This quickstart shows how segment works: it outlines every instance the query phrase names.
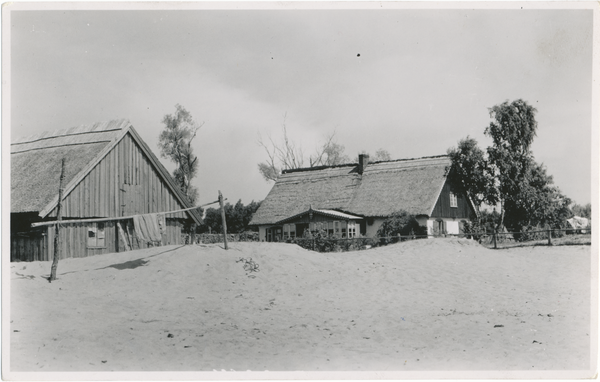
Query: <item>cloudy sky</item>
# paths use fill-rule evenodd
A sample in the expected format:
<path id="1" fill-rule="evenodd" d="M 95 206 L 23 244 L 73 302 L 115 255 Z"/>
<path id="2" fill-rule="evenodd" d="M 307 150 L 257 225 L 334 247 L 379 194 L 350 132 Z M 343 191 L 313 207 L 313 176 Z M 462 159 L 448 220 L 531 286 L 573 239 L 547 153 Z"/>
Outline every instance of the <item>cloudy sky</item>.
<path id="1" fill-rule="evenodd" d="M 127 118 L 155 152 L 164 114 L 172 113 L 179 102 L 203 125 L 193 145 L 200 162 L 199 177 L 193 182 L 200 190 L 199 203 L 215 200 L 219 189 L 232 202 L 264 199 L 272 186 L 259 175 L 256 165 L 267 157 L 257 142 L 259 133 L 279 138 L 284 118 L 290 136 L 309 155 L 333 130 L 350 157 L 384 148 L 395 159 L 444 154 L 464 136 L 475 137 L 483 148 L 492 143 L 483 133 L 490 121 L 488 107 L 521 97 L 537 108 L 538 133 L 532 148 L 536 160 L 543 162 L 561 190 L 579 204 L 591 202 L 592 10 L 381 9 L 343 10 L 255 10 L 11 11 L 10 16 L 10 132 L 15 137 L 118 118 Z M 169 170 L 174 166 L 163 160 Z"/>

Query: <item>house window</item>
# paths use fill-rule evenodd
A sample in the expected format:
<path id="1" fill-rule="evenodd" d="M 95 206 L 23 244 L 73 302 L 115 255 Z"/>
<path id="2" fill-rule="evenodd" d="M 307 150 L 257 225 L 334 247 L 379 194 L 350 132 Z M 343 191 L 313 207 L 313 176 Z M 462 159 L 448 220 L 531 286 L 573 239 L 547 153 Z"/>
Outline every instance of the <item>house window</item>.
<path id="1" fill-rule="evenodd" d="M 284 232 L 284 239 L 294 239 L 296 235 L 296 228 L 295 224 L 284 224 L 283 228 Z"/>
<path id="2" fill-rule="evenodd" d="M 333 235 L 334 234 L 333 221 L 329 221 L 328 224 L 328 231 L 327 231 L 329 236 Z"/>
<path id="3" fill-rule="evenodd" d="M 339 221 L 335 221 L 333 222 L 334 228 L 334 235 L 339 236 L 341 236 L 341 225 Z"/>
<path id="4" fill-rule="evenodd" d="M 104 223 L 100 222 L 98 223 L 91 223 L 88 227 L 88 237 L 87 244 L 88 248 L 96 247 L 100 248 L 105 247 L 105 227 Z"/>
<path id="5" fill-rule="evenodd" d="M 348 237 L 351 238 L 355 237 L 356 235 L 356 223 L 353 221 L 349 222 L 348 223 Z"/>
<path id="6" fill-rule="evenodd" d="M 452 193 L 450 193 L 450 207 L 452 207 L 456 208 L 457 206 L 457 198 L 456 194 Z"/>

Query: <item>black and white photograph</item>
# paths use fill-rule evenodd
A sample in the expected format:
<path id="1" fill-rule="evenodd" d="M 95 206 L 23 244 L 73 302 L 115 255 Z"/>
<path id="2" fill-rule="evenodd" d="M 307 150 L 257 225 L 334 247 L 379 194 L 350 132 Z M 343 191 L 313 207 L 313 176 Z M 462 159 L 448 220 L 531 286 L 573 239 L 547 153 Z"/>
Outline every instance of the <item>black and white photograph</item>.
<path id="1" fill-rule="evenodd" d="M 598 2 L 128 2 L 34 3 L 3 3 L 2 20 L 2 375 L 5 380 L 341 379 L 596 378 L 598 363 L 598 43 Z"/>

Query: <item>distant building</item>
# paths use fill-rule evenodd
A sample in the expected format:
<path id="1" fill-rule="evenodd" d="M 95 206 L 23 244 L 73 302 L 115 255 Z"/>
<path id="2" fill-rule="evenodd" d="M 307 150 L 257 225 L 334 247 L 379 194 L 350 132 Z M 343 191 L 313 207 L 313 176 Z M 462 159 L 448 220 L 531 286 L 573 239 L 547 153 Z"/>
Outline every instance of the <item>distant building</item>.
<path id="1" fill-rule="evenodd" d="M 429 234 L 458 234 L 462 232 L 464 223 L 476 216 L 477 212 L 471 200 L 465 195 L 451 193 L 446 176 L 451 163 L 449 156 L 442 156 L 395 160 L 370 163 L 367 155 L 359 155 L 359 164 L 350 164 L 289 170 L 283 172 L 251 220 L 250 225 L 258 226 L 260 241 L 273 241 L 302 236 L 306 230 L 324 229 L 341 237 L 374 236 L 383 222 L 394 213 L 403 210 L 416 216 L 418 222 L 427 228 Z"/>
<path id="2" fill-rule="evenodd" d="M 62 220 L 98 218 L 110 218 L 170 211 L 191 207 L 187 198 L 180 190 L 164 167 L 127 120 L 114 120 L 47 133 L 15 140 L 11 144 L 11 261 L 52 260 L 55 225 L 31 228 L 31 223 L 56 220 L 61 160 L 65 158 L 64 194 L 62 204 Z M 122 251 L 129 245 L 135 248 L 146 248 L 148 243 L 138 240 L 131 218 L 127 219 L 66 224 L 61 229 L 61 257 L 84 257 L 97 254 Z M 179 244 L 182 240 L 182 228 L 186 220 L 190 219 L 199 224 L 201 219 L 196 210 L 165 215 L 161 244 Z"/>

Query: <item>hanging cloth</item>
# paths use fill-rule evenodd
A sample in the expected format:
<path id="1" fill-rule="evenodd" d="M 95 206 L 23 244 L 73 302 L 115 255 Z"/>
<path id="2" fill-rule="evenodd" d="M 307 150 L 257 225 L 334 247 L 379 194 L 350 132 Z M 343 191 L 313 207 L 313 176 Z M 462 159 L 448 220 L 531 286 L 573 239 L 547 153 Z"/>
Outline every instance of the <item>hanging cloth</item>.
<path id="1" fill-rule="evenodd" d="M 159 224 L 159 214 L 145 214 L 143 215 L 137 215 L 133 216 L 134 225 L 136 233 L 139 239 L 148 242 L 162 242 L 161 228 L 162 224 Z"/>

